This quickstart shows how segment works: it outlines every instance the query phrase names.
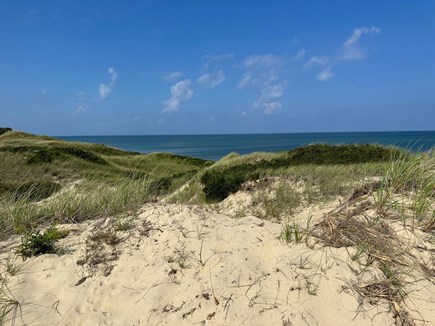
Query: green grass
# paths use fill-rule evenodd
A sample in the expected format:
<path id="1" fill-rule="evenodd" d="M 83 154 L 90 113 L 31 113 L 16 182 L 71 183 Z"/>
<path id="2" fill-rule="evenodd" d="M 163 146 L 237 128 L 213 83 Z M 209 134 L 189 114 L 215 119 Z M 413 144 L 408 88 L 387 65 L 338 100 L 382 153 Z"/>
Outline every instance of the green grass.
<path id="1" fill-rule="evenodd" d="M 434 150 L 426 152 L 414 154 L 404 153 L 396 156 L 386 167 L 383 173 L 383 177 L 379 188 L 374 195 L 378 210 L 383 214 L 387 214 L 392 211 L 401 211 L 401 217 L 404 222 L 411 221 L 412 225 L 422 226 L 426 230 L 435 230 L 435 163 Z"/>
<path id="2" fill-rule="evenodd" d="M 205 171 L 201 177 L 201 181 L 204 185 L 204 191 L 207 199 L 213 201 L 219 201 L 225 199 L 228 195 L 237 191 L 244 182 L 254 180 L 266 175 L 274 175 L 294 167 L 294 171 L 298 171 L 298 166 L 302 170 L 307 168 L 321 166 L 325 170 L 331 167 L 330 171 L 336 171 L 338 166 L 361 165 L 361 164 L 372 165 L 381 164 L 389 161 L 394 156 L 403 151 L 398 149 L 373 145 L 344 145 L 334 146 L 322 144 L 315 144 L 291 150 L 287 152 L 275 153 L 256 153 L 244 156 L 238 156 L 233 154 L 224 158 L 222 162 L 218 162 Z"/>
<path id="3" fill-rule="evenodd" d="M 75 222 L 97 217 L 115 214 L 133 209 L 157 196 L 172 192 L 193 177 L 199 171 L 211 165 L 210 161 L 162 153 L 155 153 L 147 155 L 125 151 L 101 145 L 73 142 L 67 142 L 50 137 L 30 135 L 22 132 L 8 131 L 0 136 L 0 211 L 0 239 L 16 232 L 23 233 L 53 222 Z"/>

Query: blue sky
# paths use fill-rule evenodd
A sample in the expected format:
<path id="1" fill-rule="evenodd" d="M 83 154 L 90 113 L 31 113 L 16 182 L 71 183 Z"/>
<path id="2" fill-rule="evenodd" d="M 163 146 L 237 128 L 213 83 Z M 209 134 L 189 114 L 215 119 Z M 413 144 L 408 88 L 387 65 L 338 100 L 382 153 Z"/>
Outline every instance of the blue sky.
<path id="1" fill-rule="evenodd" d="M 163 1 L 25 1 L 1 0 L 0 8 L 0 125 L 35 133 L 53 135 L 176 134 L 414 130 L 435 130 L 435 0 L 409 1 L 217 1 Z"/>

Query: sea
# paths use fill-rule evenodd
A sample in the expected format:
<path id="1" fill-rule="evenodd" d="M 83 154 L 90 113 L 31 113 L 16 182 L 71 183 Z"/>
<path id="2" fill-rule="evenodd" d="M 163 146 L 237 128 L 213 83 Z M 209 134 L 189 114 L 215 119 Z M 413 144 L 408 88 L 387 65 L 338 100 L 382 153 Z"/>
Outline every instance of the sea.
<path id="1" fill-rule="evenodd" d="M 341 132 L 319 133 L 292 133 L 270 134 L 240 134 L 186 135 L 157 135 L 107 136 L 63 136 L 57 137 L 66 140 L 103 144 L 122 149 L 141 153 L 164 152 L 216 161 L 233 151 L 240 154 L 246 154 L 259 151 L 266 152 L 277 152 L 292 149 L 306 145 L 316 143 L 339 144 L 372 144 L 393 145 L 414 150 L 429 150 L 435 146 L 435 131 L 398 131 L 396 132 Z"/>

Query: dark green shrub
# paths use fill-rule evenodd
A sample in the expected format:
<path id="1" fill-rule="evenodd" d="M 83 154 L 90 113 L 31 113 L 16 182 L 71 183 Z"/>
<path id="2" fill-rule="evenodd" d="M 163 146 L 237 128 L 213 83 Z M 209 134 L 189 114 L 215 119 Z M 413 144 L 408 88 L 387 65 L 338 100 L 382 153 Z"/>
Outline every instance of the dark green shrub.
<path id="1" fill-rule="evenodd" d="M 65 159 L 65 155 L 76 157 L 83 160 L 94 163 L 99 164 L 108 164 L 103 158 L 96 154 L 90 151 L 81 149 L 80 148 L 61 146 L 56 146 L 52 145 L 52 146 L 43 147 L 39 146 L 4 146 L 0 147 L 0 151 L 15 153 L 28 153 L 26 159 L 26 163 L 31 164 L 35 164 L 50 163 L 56 160 L 61 159 Z"/>
<path id="2" fill-rule="evenodd" d="M 270 170 L 305 164 L 321 165 L 350 164 L 376 162 L 384 162 L 390 160 L 403 150 L 394 148 L 384 147 L 376 145 L 361 144 L 353 145 L 339 145 L 335 146 L 324 144 L 315 144 L 302 147 L 289 151 L 283 155 L 273 159 L 260 161 L 253 164 L 242 163 L 238 165 L 215 168 L 211 168 L 202 175 L 201 181 L 204 185 L 204 192 L 207 199 L 214 201 L 220 201 L 226 198 L 230 194 L 238 191 L 242 183 L 248 181 L 257 179 L 261 171 Z"/>
<path id="3" fill-rule="evenodd" d="M 12 131 L 12 128 L 6 128 L 2 127 L 1 129 L 0 127 L 0 135 L 1 135 L 9 131 Z"/>
<path id="4" fill-rule="evenodd" d="M 41 180 L 28 182 L 22 184 L 15 190 L 14 195 L 14 200 L 16 201 L 20 199 L 25 199 L 29 201 L 39 201 L 43 199 L 47 198 L 61 189 L 61 185 L 55 182 L 47 180 Z"/>
<path id="5" fill-rule="evenodd" d="M 238 191 L 242 183 L 251 180 L 259 179 L 259 173 L 255 171 L 256 166 L 247 164 L 221 169 L 212 169 L 208 170 L 201 176 L 201 181 L 204 185 L 204 192 L 207 200 L 216 201 L 220 201 L 226 198 L 230 194 Z"/>
<path id="6" fill-rule="evenodd" d="M 50 163 L 55 160 L 55 159 L 60 158 L 60 153 L 54 149 L 50 148 L 42 148 L 35 151 L 34 151 L 27 156 L 26 161 L 29 164 L 35 164 Z"/>
<path id="7" fill-rule="evenodd" d="M 58 151 L 63 154 L 74 156 L 89 162 L 100 164 L 105 164 L 107 163 L 104 159 L 97 155 L 89 151 L 88 151 L 73 147 L 57 147 L 59 148 L 54 148 Z"/>
<path id="8" fill-rule="evenodd" d="M 379 146 L 379 145 L 362 144 L 340 145 L 335 146 L 324 144 L 314 144 L 294 149 L 288 152 L 289 165 L 314 164 L 322 165 L 339 164 L 350 164 L 363 163 L 384 162 L 390 160 L 395 155 L 403 151 L 396 148 Z"/>
<path id="9" fill-rule="evenodd" d="M 69 233 L 69 231 L 60 231 L 56 226 L 50 226 L 46 231 L 42 233 L 39 231 L 30 231 L 22 235 L 21 239 L 21 243 L 16 252 L 23 257 L 23 259 L 30 257 L 39 255 L 47 253 L 56 253 L 55 245 L 54 247 L 56 241 L 67 236 Z"/>

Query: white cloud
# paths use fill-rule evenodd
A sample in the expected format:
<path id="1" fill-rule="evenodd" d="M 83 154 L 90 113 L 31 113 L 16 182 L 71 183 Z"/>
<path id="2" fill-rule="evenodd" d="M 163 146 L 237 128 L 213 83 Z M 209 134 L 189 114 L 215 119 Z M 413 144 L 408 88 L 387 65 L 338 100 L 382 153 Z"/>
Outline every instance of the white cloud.
<path id="1" fill-rule="evenodd" d="M 189 100 L 192 96 L 194 92 L 190 89 L 191 79 L 186 79 L 181 81 L 180 81 L 173 85 L 170 89 L 171 94 L 171 98 L 164 102 L 165 106 L 162 112 L 172 112 L 178 110 L 178 109 L 182 102 Z"/>
<path id="2" fill-rule="evenodd" d="M 273 54 L 266 54 L 264 55 L 251 55 L 247 57 L 244 63 L 244 64 L 246 68 L 257 69 L 261 69 L 272 68 L 283 65 L 285 62 L 284 58 L 282 56 L 278 56 Z"/>
<path id="3" fill-rule="evenodd" d="M 302 49 L 300 50 L 299 50 L 295 57 L 296 60 L 301 59 L 305 57 L 307 51 L 305 50 L 307 49 Z"/>
<path id="4" fill-rule="evenodd" d="M 325 68 L 317 75 L 317 79 L 320 81 L 326 81 L 332 78 L 335 75 L 332 72 L 331 68 Z"/>
<path id="5" fill-rule="evenodd" d="M 113 91 L 118 75 L 114 68 L 113 67 L 109 67 L 108 72 L 110 76 L 110 80 L 109 84 L 104 84 L 100 83 L 99 86 L 99 90 L 100 100 L 104 100 L 108 98 L 113 92 Z"/>
<path id="6" fill-rule="evenodd" d="M 88 94 L 84 91 L 80 91 L 76 93 L 77 100 L 77 104 L 75 109 L 74 112 L 75 115 L 81 113 L 83 113 L 87 111 L 87 105 L 89 102 L 89 98 Z"/>
<path id="7" fill-rule="evenodd" d="M 263 108 L 265 113 L 269 114 L 278 109 L 282 109 L 282 104 L 276 100 L 283 96 L 284 86 L 280 84 L 273 85 L 267 86 L 261 89 L 260 93 L 257 99 L 252 106 L 255 108 Z"/>
<path id="8" fill-rule="evenodd" d="M 252 55 L 247 57 L 244 64 L 246 71 L 238 84 L 238 88 L 253 87 L 257 92 L 257 98 L 253 104 L 253 109 L 262 109 L 265 114 L 270 114 L 279 111 L 283 106 L 279 99 L 284 95 L 284 86 L 286 81 L 281 78 L 281 72 L 283 67 L 286 63 L 285 57 L 272 54 L 267 54 L 265 55 Z"/>
<path id="9" fill-rule="evenodd" d="M 340 59 L 345 60 L 361 60 L 365 58 L 366 54 L 364 50 L 358 47 L 358 43 L 363 35 L 375 35 L 380 33 L 382 29 L 375 27 L 362 27 L 354 29 L 352 35 L 344 42 L 343 47 L 343 52 Z"/>
<path id="10" fill-rule="evenodd" d="M 170 81 L 181 78 L 183 75 L 183 73 L 178 71 L 177 71 L 170 73 L 163 76 L 162 79 L 166 81 Z"/>
<path id="11" fill-rule="evenodd" d="M 237 86 L 240 90 L 241 89 L 248 85 L 249 83 L 252 79 L 252 75 L 248 73 L 244 74 L 242 79 L 239 82 Z"/>
<path id="12" fill-rule="evenodd" d="M 264 105 L 265 111 L 264 109 L 265 114 L 271 114 L 276 111 L 280 111 L 282 107 L 282 103 L 278 101 L 273 102 L 265 103 Z"/>
<path id="13" fill-rule="evenodd" d="M 86 112 L 86 109 L 84 105 L 80 104 L 76 107 L 76 111 L 75 109 L 74 113 L 77 114 L 81 113 Z"/>
<path id="14" fill-rule="evenodd" d="M 312 56 L 308 61 L 303 64 L 303 68 L 308 69 L 317 66 L 323 66 L 327 64 L 328 60 L 326 57 L 324 57 Z"/>
<path id="15" fill-rule="evenodd" d="M 208 69 L 210 64 L 214 62 L 229 60 L 234 58 L 234 54 L 228 53 L 224 53 L 226 54 L 212 55 L 205 55 L 204 58 L 205 59 L 204 66 L 205 69 Z"/>
<path id="16" fill-rule="evenodd" d="M 197 82 L 203 86 L 207 88 L 214 88 L 218 86 L 220 84 L 225 81 L 226 77 L 223 71 L 219 70 L 216 74 L 208 73 L 202 75 L 198 78 Z"/>

